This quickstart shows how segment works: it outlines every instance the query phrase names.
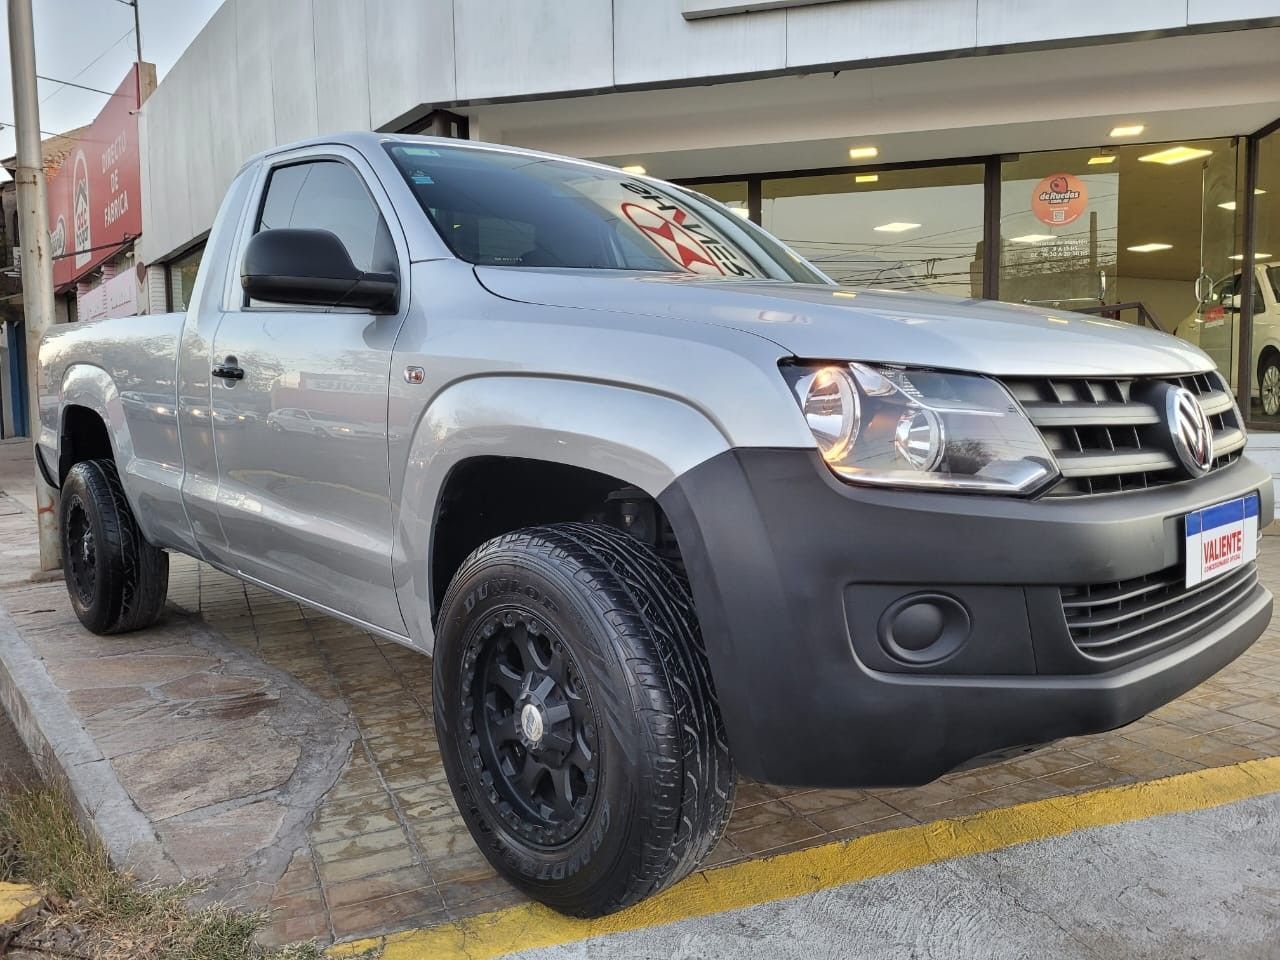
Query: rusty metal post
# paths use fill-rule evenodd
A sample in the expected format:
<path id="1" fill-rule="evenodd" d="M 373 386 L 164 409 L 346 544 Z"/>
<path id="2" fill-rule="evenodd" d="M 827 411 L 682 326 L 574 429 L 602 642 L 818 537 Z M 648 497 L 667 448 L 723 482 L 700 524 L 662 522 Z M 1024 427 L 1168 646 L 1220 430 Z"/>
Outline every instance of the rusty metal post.
<path id="1" fill-rule="evenodd" d="M 31 0 L 8 0 L 8 21 L 17 152 L 15 173 L 22 253 L 21 269 L 28 371 L 28 422 L 34 446 L 40 436 L 42 420 L 37 369 L 41 338 L 54 321 L 54 299 L 44 171 L 42 155 Z M 61 565 L 53 491 L 45 482 L 37 464 L 35 477 L 40 569 L 44 571 L 55 570 Z"/>

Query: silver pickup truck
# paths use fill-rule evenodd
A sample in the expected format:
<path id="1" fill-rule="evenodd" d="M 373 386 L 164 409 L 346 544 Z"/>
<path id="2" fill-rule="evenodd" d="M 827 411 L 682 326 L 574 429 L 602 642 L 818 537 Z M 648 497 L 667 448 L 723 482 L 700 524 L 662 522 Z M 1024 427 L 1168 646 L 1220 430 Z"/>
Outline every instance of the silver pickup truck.
<path id="1" fill-rule="evenodd" d="M 839 287 L 760 228 L 694 191 L 603 166 L 498 146 L 356 133 L 279 148 L 248 161 L 232 184 L 211 232 L 188 312 L 60 326 L 42 344 L 39 466 L 60 493 L 62 547 L 70 599 L 85 626 L 101 634 L 143 628 L 163 614 L 169 550 L 182 553 L 433 656 L 435 730 L 457 804 L 482 851 L 519 888 L 559 910 L 587 917 L 623 908 L 688 874 L 716 844 L 730 815 L 738 772 L 760 781 L 833 787 L 914 785 L 1041 744 L 1125 725 L 1208 678 L 1248 648 L 1270 622 L 1272 599 L 1255 572 L 1259 528 L 1273 517 L 1272 477 L 1245 458 L 1241 412 L 1208 357 L 1183 341 L 1106 319 L 1000 304 Z"/>

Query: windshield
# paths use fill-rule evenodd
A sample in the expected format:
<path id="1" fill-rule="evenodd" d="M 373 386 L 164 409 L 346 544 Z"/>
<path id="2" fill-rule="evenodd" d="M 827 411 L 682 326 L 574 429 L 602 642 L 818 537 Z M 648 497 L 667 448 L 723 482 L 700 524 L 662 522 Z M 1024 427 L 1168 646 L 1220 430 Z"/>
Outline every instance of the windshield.
<path id="1" fill-rule="evenodd" d="M 831 282 L 772 237 L 716 202 L 691 191 L 629 176 L 621 171 L 507 152 L 461 147 L 391 143 L 386 147 L 430 220 L 455 255 L 477 265 L 520 267 L 556 267 L 678 272 L 730 279 L 769 279 L 819 283 Z"/>

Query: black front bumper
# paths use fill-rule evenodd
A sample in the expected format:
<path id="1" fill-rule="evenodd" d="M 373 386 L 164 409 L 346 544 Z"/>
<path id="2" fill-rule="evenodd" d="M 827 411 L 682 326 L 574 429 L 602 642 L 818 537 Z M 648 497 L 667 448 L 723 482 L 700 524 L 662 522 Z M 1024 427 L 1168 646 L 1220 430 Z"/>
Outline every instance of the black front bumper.
<path id="1" fill-rule="evenodd" d="M 1273 518 L 1272 478 L 1246 459 L 1200 480 L 1128 494 L 1032 501 L 1000 497 L 881 490 L 844 484 L 831 475 L 812 451 L 739 448 L 713 458 L 678 478 L 659 499 L 676 533 L 697 604 L 731 748 L 742 773 L 767 782 L 820 786 L 919 785 L 987 754 L 1120 727 L 1135 720 L 1213 675 L 1251 645 L 1271 620 L 1272 597 L 1262 585 L 1252 585 L 1208 624 L 1155 650 L 1104 661 L 1086 656 L 1071 640 L 1062 607 L 1061 586 L 1122 582 L 1168 570 L 1183 562 L 1183 517 L 1193 510 L 1257 492 L 1262 527 Z M 939 595 L 963 610 L 964 638 L 958 649 L 934 663 L 895 656 L 882 639 L 885 612 L 903 597 Z"/>

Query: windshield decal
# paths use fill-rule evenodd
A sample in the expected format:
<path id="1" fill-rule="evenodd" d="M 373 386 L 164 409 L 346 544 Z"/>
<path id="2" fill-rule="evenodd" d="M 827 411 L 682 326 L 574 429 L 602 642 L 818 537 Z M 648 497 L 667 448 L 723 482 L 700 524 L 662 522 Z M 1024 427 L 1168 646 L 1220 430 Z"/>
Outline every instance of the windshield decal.
<path id="1" fill-rule="evenodd" d="M 756 278 L 760 274 L 746 264 L 737 250 L 717 233 L 687 210 L 673 203 L 670 198 L 655 192 L 645 185 L 634 182 L 621 182 L 622 187 L 642 200 L 647 201 L 647 205 L 625 200 L 620 208 L 623 215 L 670 260 L 682 269 L 696 274 Z"/>
<path id="2" fill-rule="evenodd" d="M 711 257 L 707 250 L 692 233 L 682 227 L 674 218 L 668 219 L 658 212 L 631 202 L 623 202 L 621 209 L 623 214 L 669 259 L 682 269 L 695 273 L 724 275 L 725 271 Z"/>

